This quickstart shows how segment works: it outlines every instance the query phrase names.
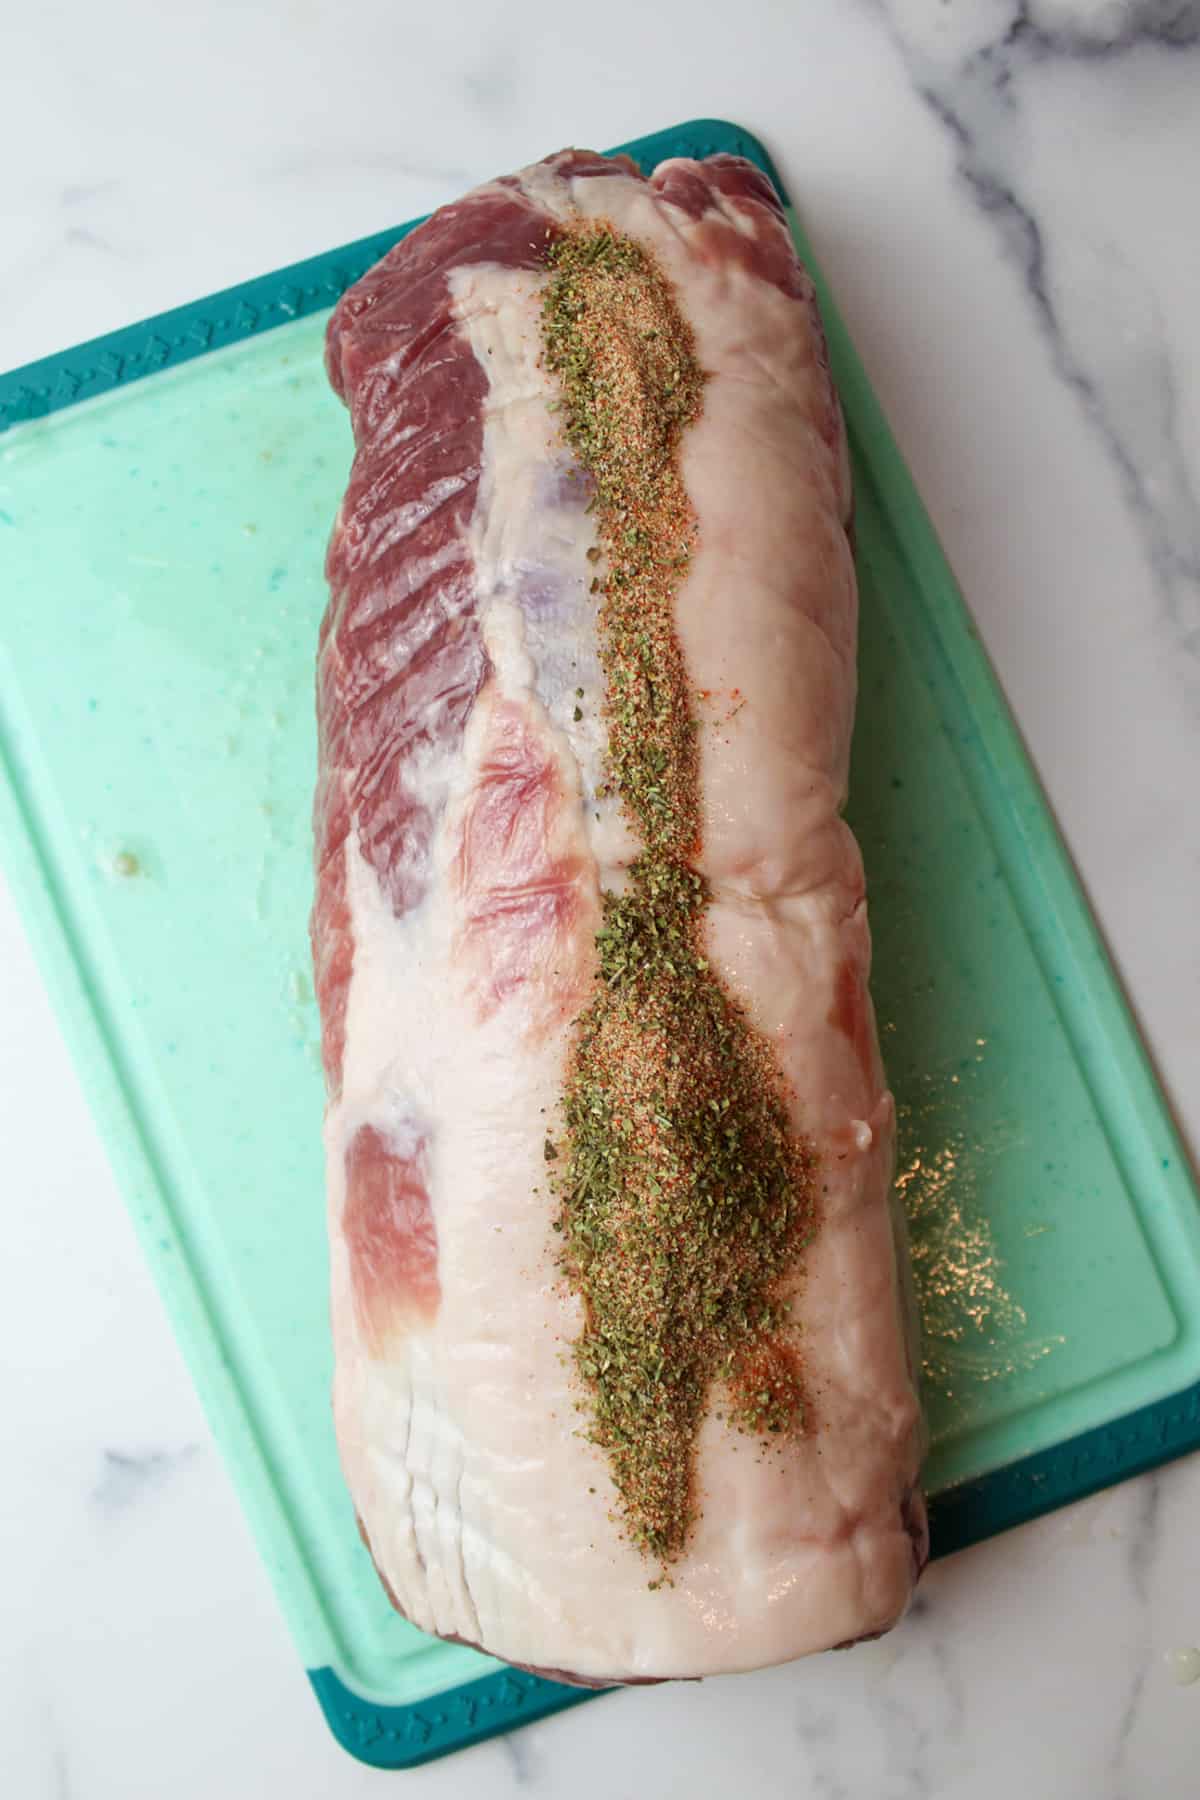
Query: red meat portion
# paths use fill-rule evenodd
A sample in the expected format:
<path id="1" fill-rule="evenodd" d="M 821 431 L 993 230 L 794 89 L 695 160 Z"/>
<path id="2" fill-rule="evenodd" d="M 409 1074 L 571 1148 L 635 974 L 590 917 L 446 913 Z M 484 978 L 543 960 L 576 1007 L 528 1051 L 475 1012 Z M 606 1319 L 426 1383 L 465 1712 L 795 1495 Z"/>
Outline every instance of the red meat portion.
<path id="1" fill-rule="evenodd" d="M 331 383 L 349 407 L 357 452 L 326 558 L 331 600 L 320 634 L 318 661 L 319 778 L 314 811 L 317 877 L 312 933 L 327 1082 L 332 1095 L 340 1090 L 346 990 L 354 960 L 340 852 L 354 818 L 360 848 L 397 915 L 417 903 L 424 891 L 439 795 L 417 777 L 413 764 L 432 748 L 452 755 L 489 668 L 478 627 L 474 572 L 466 539 L 479 477 L 487 380 L 453 314 L 449 277 L 460 265 L 484 260 L 515 268 L 535 267 L 544 253 L 547 218 L 519 193 L 493 185 L 447 208 L 406 239 L 342 298 L 329 323 L 326 360 Z"/>
<path id="2" fill-rule="evenodd" d="M 534 1018 L 542 1028 L 563 1022 L 564 989 L 561 980 L 538 983 L 538 974 L 578 960 L 568 947 L 593 885 L 579 855 L 555 853 L 555 824 L 566 798 L 561 774 L 544 739 L 532 728 L 524 709 L 510 702 L 496 706 L 474 792 L 466 814 L 455 867 L 466 916 L 458 951 L 472 974 L 482 1018 L 524 989 Z M 566 1000 L 572 1011 L 582 1004 L 581 994 L 570 994 Z"/>
<path id="3" fill-rule="evenodd" d="M 776 229 L 782 209 L 772 183 L 754 165 L 738 157 L 722 154 L 707 159 L 701 164 L 673 160 L 659 167 L 650 183 L 666 199 L 695 219 L 719 207 L 721 213 L 708 219 L 698 239 L 714 266 L 741 266 L 794 298 L 804 298 L 810 290 L 808 279 L 793 253 L 791 242 Z M 761 224 L 769 229 L 752 229 Z"/>
<path id="4" fill-rule="evenodd" d="M 829 1015 L 829 1022 L 849 1039 L 861 1067 L 868 1080 L 873 1080 L 875 1063 L 875 1039 L 873 1018 L 861 969 L 855 961 L 845 960 L 839 967 L 836 978 L 834 1002 Z"/>
<path id="5" fill-rule="evenodd" d="M 345 1154 L 346 1200 L 342 1229 L 349 1257 L 355 1303 L 365 1337 L 377 1350 L 399 1324 L 433 1317 L 440 1297 L 436 1233 L 424 1171 L 425 1139 L 417 1137 L 413 1148 L 400 1153 L 376 1128 L 368 1125 L 357 1130 Z"/>

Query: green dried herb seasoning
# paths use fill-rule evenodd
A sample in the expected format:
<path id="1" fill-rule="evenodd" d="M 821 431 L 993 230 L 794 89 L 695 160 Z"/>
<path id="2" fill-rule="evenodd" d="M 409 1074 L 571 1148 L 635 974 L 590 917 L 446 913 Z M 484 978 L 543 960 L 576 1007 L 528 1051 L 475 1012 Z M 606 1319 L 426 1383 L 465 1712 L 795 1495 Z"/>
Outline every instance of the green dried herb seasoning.
<path id="1" fill-rule="evenodd" d="M 673 626 L 673 597 L 688 559 L 695 522 L 676 466 L 680 433 L 699 413 L 703 383 L 690 330 L 679 313 L 662 274 L 638 244 L 601 228 L 569 234 L 549 246 L 551 276 L 543 299 L 544 360 L 561 385 L 560 423 L 567 441 L 594 482 L 600 541 L 592 560 L 606 562 L 606 573 L 596 578 L 607 692 L 606 715 L 612 776 L 651 851 L 684 856 L 693 850 L 697 813 L 697 759 L 683 658 Z"/>
<path id="2" fill-rule="evenodd" d="M 689 327 L 660 268 L 639 244 L 603 226 L 582 225 L 550 245 L 542 318 L 545 363 L 559 381 L 558 426 L 595 485 L 598 620 L 610 778 L 644 844 L 623 893 L 605 895 L 594 999 L 577 1022 L 564 1091 L 560 1142 L 548 1143 L 564 1274 L 584 1304 L 585 1323 L 574 1348 L 591 1439 L 607 1454 L 629 1539 L 664 1565 L 679 1557 L 697 1513 L 694 1446 L 716 1382 L 726 1387 L 728 1422 L 757 1437 L 779 1438 L 804 1426 L 800 1361 L 788 1311 L 813 1210 L 812 1162 L 790 1126 L 782 1078 L 771 1051 L 712 972 L 702 949 L 706 888 L 695 867 L 700 841 L 697 723 L 674 621 L 674 601 L 689 561 L 696 523 L 677 466 L 681 435 L 700 414 L 704 380 Z"/>

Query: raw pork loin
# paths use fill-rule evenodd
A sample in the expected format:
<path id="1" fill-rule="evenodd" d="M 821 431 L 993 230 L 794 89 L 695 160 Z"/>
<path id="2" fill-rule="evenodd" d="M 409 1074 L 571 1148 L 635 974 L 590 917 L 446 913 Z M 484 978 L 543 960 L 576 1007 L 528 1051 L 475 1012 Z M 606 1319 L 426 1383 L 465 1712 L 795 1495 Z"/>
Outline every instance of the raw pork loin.
<path id="1" fill-rule="evenodd" d="M 860 854 L 842 817 L 855 691 L 856 586 L 846 532 L 851 502 L 845 439 L 814 302 L 773 188 L 752 165 L 728 156 L 665 163 L 647 180 L 628 162 L 572 151 L 481 188 L 431 217 L 343 297 L 328 328 L 327 368 L 355 429 L 354 472 L 332 536 L 318 670 L 320 753 L 313 946 L 323 1024 L 337 1434 L 361 1530 L 394 1603 L 419 1627 L 522 1664 L 593 1682 L 703 1676 L 773 1663 L 884 1631 L 904 1612 L 927 1552 L 904 1246 L 892 1195 L 893 1121 L 867 988 L 870 949 Z M 652 257 L 690 330 L 704 382 L 700 413 L 679 435 L 678 469 L 696 524 L 673 621 L 696 706 L 698 837 L 693 861 L 709 895 L 702 931 L 708 965 L 777 1061 L 791 1129 L 807 1147 L 817 1203 L 788 1302 L 803 1367 L 804 1425 L 765 1452 L 732 1422 L 715 1382 L 694 1436 L 694 1511 L 684 1546 L 659 1563 L 628 1528 L 573 1355 L 587 1308 L 563 1268 L 552 1145 L 579 1020 L 594 995 L 605 893 L 620 894 L 643 843 L 612 777 L 599 612 L 596 495 L 557 421 L 562 392 L 543 351 L 548 245 L 600 225 Z"/>

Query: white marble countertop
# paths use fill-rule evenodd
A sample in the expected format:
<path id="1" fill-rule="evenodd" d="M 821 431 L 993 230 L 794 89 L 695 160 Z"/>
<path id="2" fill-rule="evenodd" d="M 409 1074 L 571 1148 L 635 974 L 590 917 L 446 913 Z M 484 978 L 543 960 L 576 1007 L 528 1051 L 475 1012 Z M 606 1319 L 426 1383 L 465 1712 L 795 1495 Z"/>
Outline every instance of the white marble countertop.
<path id="1" fill-rule="evenodd" d="M 254 0 L 179 13 L 146 0 L 65 1 L 8 19 L 0 91 L 6 174 L 0 242 L 0 365 L 9 366 L 410 216 L 482 177 L 570 141 L 603 145 L 695 115 L 726 115 L 760 133 L 775 153 L 961 579 L 1049 790 L 1194 1151 L 1200 1143 L 1200 806 L 1200 232 L 1200 4 L 1187 0 L 754 0 L 708 9 L 676 0 L 572 9 L 555 0 L 434 7 L 387 0 Z M 138 1253 L 9 900 L 0 889 L 0 1113 L 8 1235 L 0 1275 L 0 1545 L 5 1599 L 0 1646 L 0 1792 L 17 1800 L 341 1799 L 381 1787 L 333 1744 L 312 1699 Z M 1200 1642 L 1199 1458 L 933 1567 L 910 1622 L 884 1643 L 751 1678 L 617 1695 L 399 1780 L 418 1795 L 821 1796 L 851 1800 L 1111 1800 L 1194 1796 L 1200 1689 L 1175 1684 L 1165 1653 Z"/>

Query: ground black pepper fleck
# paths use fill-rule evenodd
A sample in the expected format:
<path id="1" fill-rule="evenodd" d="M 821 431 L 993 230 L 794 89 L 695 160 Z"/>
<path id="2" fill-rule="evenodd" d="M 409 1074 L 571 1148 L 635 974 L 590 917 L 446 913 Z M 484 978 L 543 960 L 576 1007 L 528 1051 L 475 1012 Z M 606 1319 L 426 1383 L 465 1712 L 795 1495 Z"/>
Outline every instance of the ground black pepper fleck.
<path id="1" fill-rule="evenodd" d="M 695 1443 L 715 1383 L 724 1385 L 726 1422 L 774 1442 L 804 1429 L 801 1359 L 787 1312 L 813 1216 L 812 1157 L 790 1129 L 782 1078 L 771 1050 L 709 968 L 702 946 L 706 889 L 694 867 L 700 840 L 697 724 L 674 620 L 675 595 L 688 567 L 697 525 L 679 473 L 680 437 L 701 411 L 704 380 L 690 329 L 660 268 L 638 243 L 604 226 L 581 224 L 549 245 L 542 315 L 544 361 L 559 383 L 556 423 L 595 485 L 597 600 L 610 777 L 644 845 L 623 893 L 605 895 L 595 997 L 577 1022 L 562 1101 L 559 1143 L 547 1139 L 563 1272 L 584 1303 L 585 1326 L 574 1346 L 589 1437 L 607 1453 L 628 1538 L 665 1566 L 680 1556 L 696 1518 Z"/>

